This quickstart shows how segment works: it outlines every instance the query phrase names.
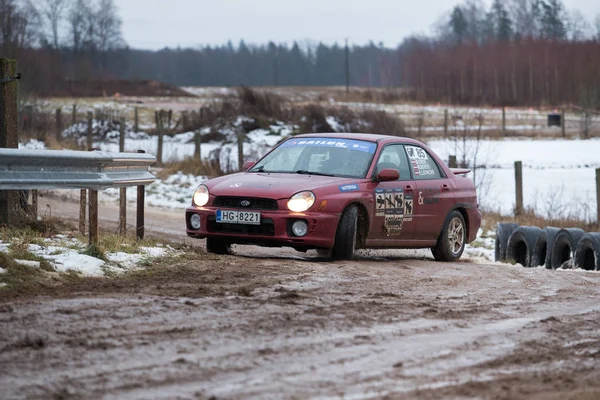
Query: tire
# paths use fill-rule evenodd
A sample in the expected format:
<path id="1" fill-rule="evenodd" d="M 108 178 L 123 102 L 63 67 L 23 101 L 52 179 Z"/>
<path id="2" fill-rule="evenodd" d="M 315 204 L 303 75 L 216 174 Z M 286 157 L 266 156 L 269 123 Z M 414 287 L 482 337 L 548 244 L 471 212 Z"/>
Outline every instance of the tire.
<path id="1" fill-rule="evenodd" d="M 585 270 L 591 271 L 593 270 L 600 271 L 600 233 L 587 233 L 580 240 L 576 248 L 574 259 L 574 268 L 579 268 Z"/>
<path id="2" fill-rule="evenodd" d="M 231 246 L 223 240 L 215 238 L 208 237 L 206 240 L 206 252 L 216 254 L 226 255 L 231 253 Z"/>
<path id="3" fill-rule="evenodd" d="M 436 246 L 431 249 L 433 255 L 436 261 L 448 262 L 458 260 L 463 254 L 467 238 L 466 225 L 464 218 L 460 212 L 455 210 L 450 213 L 446 218 L 440 235 L 437 242 Z"/>
<path id="4" fill-rule="evenodd" d="M 555 269 L 560 268 L 563 264 L 572 258 L 572 254 L 574 253 L 581 238 L 586 234 L 584 230 L 577 228 L 570 228 L 566 229 L 561 229 L 557 234 L 551 248 L 550 263 L 550 268 Z"/>
<path id="5" fill-rule="evenodd" d="M 509 261 L 523 265 L 525 267 L 532 267 L 532 258 L 533 250 L 538 239 L 543 230 L 538 227 L 528 226 L 521 226 L 514 231 L 508 240 L 506 258 Z"/>
<path id="6" fill-rule="evenodd" d="M 496 229 L 495 252 L 495 261 L 503 262 L 506 261 L 506 253 L 508 240 L 511 235 L 520 225 L 513 223 L 499 223 Z"/>
<path id="7" fill-rule="evenodd" d="M 534 267 L 545 265 L 550 270 L 550 257 L 551 253 L 550 251 L 555 239 L 556 234 L 560 231 L 560 228 L 550 227 L 545 227 L 535 243 L 531 261 L 531 266 Z"/>
<path id="8" fill-rule="evenodd" d="M 332 250 L 332 258 L 335 260 L 352 260 L 354 257 L 354 253 L 356 245 L 357 231 L 358 210 L 355 205 L 350 205 L 343 212 L 337 227 L 335 238 L 334 246 Z"/>

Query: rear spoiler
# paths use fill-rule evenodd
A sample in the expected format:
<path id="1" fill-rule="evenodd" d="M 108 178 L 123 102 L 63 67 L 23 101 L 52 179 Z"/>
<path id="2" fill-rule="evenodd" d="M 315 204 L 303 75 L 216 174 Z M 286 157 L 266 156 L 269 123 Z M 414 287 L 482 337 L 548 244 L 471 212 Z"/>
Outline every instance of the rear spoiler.
<path id="1" fill-rule="evenodd" d="M 463 175 L 468 173 L 471 172 L 471 169 L 463 168 L 450 168 L 451 172 L 455 175 Z"/>

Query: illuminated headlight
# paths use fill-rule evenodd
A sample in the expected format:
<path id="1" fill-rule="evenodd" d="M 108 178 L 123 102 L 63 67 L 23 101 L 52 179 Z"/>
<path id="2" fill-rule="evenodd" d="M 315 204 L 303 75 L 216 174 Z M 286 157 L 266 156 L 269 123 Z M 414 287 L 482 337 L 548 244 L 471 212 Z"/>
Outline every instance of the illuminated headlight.
<path id="1" fill-rule="evenodd" d="M 300 192 L 292 196 L 289 200 L 287 204 L 288 205 L 288 209 L 294 212 L 303 212 L 309 209 L 313 205 L 315 201 L 315 197 L 313 193 L 309 191 Z"/>
<path id="2" fill-rule="evenodd" d="M 190 218 L 190 226 L 194 229 L 200 229 L 201 225 L 201 220 L 200 215 L 196 214 L 192 214 Z"/>
<path id="3" fill-rule="evenodd" d="M 292 231 L 295 236 L 301 237 L 306 235 L 308 231 L 308 224 L 303 220 L 296 220 L 292 225 Z"/>
<path id="4" fill-rule="evenodd" d="M 209 193 L 208 188 L 204 185 L 200 185 L 196 190 L 194 193 L 193 198 L 193 204 L 201 207 L 207 204 L 209 199 Z"/>

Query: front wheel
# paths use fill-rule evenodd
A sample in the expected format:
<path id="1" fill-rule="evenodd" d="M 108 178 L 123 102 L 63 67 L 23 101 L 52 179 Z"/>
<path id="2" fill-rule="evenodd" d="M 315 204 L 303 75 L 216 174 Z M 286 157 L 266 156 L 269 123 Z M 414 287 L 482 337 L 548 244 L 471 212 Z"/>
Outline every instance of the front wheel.
<path id="1" fill-rule="evenodd" d="M 345 209 L 342 215 L 337 228 L 334 246 L 332 250 L 332 258 L 338 260 L 352 260 L 354 257 L 354 253 L 356 245 L 358 210 L 354 204 Z"/>
<path id="2" fill-rule="evenodd" d="M 223 255 L 230 254 L 231 250 L 231 246 L 224 241 L 216 238 L 206 238 L 206 249 L 208 253 L 221 254 Z"/>
<path id="3" fill-rule="evenodd" d="M 460 258 L 464 250 L 466 243 L 466 225 L 463 217 L 461 213 L 457 211 L 453 211 L 447 217 L 440 235 L 437 242 L 436 246 L 431 249 L 434 257 L 436 261 L 454 261 Z"/>

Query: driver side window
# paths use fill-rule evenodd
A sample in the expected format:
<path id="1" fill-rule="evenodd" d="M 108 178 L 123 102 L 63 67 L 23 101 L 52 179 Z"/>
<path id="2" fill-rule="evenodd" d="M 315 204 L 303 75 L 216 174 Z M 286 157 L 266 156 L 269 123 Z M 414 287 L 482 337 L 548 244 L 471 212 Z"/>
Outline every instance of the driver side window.
<path id="1" fill-rule="evenodd" d="M 408 160 L 406 154 L 402 145 L 387 145 L 382 151 L 376 165 L 377 172 L 387 168 L 398 170 L 400 175 L 399 180 L 410 180 L 411 178 Z"/>

